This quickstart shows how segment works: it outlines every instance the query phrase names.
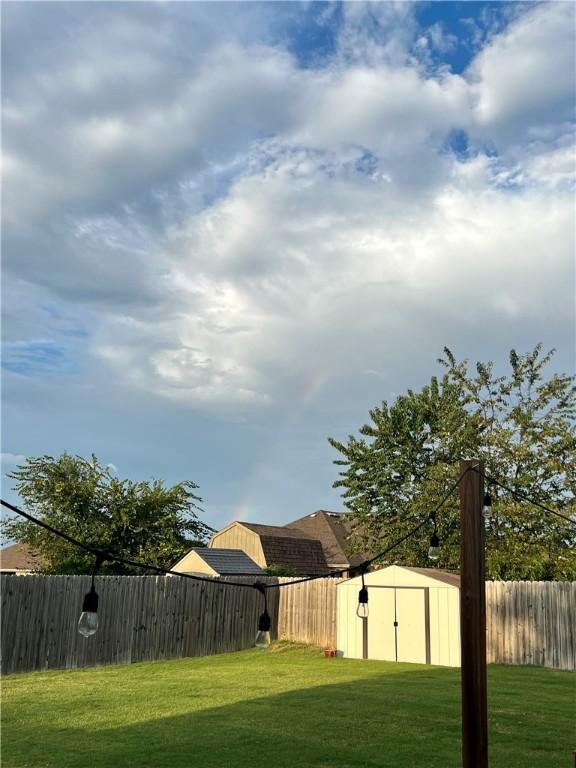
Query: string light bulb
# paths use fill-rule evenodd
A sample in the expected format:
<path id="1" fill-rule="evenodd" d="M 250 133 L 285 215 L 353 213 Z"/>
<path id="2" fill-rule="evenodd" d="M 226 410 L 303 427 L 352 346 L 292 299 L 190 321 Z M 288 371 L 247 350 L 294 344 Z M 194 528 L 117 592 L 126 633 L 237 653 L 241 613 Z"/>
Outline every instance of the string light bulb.
<path id="1" fill-rule="evenodd" d="M 430 560 L 437 561 L 440 556 L 440 540 L 438 535 L 437 530 L 436 514 L 434 513 L 431 517 L 434 525 L 434 529 L 430 539 L 430 543 L 428 551 L 428 557 Z"/>
<path id="2" fill-rule="evenodd" d="M 438 536 L 435 531 L 431 536 L 430 541 L 430 545 L 428 551 L 428 558 L 435 561 L 439 560 L 440 554 L 440 541 Z"/>
<path id="3" fill-rule="evenodd" d="M 492 500 L 491 496 L 489 492 L 488 492 L 484 494 L 483 505 L 483 514 L 485 514 L 486 515 L 490 513 L 492 504 Z"/>
<path id="4" fill-rule="evenodd" d="M 358 604 L 356 612 L 357 616 L 362 619 L 367 619 L 369 614 L 368 601 L 368 591 L 365 585 L 364 580 L 364 571 L 361 575 L 362 582 L 362 586 L 359 591 L 358 598 Z"/>
<path id="5" fill-rule="evenodd" d="M 265 650 L 269 648 L 271 640 L 270 632 L 271 624 L 271 620 L 266 608 L 259 618 L 258 629 L 254 645 L 258 648 Z"/>
<path id="6" fill-rule="evenodd" d="M 83 603 L 82 610 L 78 623 L 78 632 L 83 636 L 87 638 L 95 634 L 98 629 L 98 595 L 95 590 L 94 584 L 92 584 L 90 591 L 85 595 Z"/>
<path id="7" fill-rule="evenodd" d="M 92 572 L 91 585 L 90 591 L 85 596 L 83 602 L 82 611 L 78 623 L 78 632 L 83 636 L 87 638 L 93 635 L 97 632 L 99 623 L 98 620 L 98 604 L 99 598 L 95 588 L 95 576 L 101 565 L 107 558 L 105 552 L 98 552 Z"/>
<path id="8" fill-rule="evenodd" d="M 271 628 L 271 620 L 267 610 L 267 585 L 262 582 L 256 582 L 251 586 L 261 593 L 264 599 L 264 610 L 259 619 L 257 632 L 254 645 L 258 648 L 265 650 L 269 648 L 271 640 L 270 630 Z"/>

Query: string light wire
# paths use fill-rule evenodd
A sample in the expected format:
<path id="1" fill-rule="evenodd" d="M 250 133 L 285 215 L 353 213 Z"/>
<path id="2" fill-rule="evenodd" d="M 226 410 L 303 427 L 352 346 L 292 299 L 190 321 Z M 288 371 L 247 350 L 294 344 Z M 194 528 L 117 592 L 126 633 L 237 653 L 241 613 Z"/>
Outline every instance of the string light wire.
<path id="1" fill-rule="evenodd" d="M 195 581 L 214 584 L 215 578 L 197 576 L 168 569 L 158 566 L 129 559 L 106 551 L 100 548 L 82 542 L 24 511 L 0 498 L 2 505 L 19 515 L 59 537 L 99 558 L 120 563 L 134 567 L 183 578 L 187 578 Z M 416 533 L 425 525 L 429 523 L 430 518 L 426 518 L 406 534 L 369 560 L 362 563 L 361 567 L 366 568 L 378 559 L 394 549 Z M 334 577 L 347 573 L 352 569 L 348 567 L 339 570 L 307 577 L 283 583 L 269 584 L 257 583 L 267 589 L 289 586 L 321 578 Z M 259 589 L 254 583 L 230 581 L 226 580 L 217 582 L 225 585 Z"/>
<path id="2" fill-rule="evenodd" d="M 564 520 L 572 525 L 576 525 L 576 520 L 565 515 L 539 502 L 532 499 L 526 495 L 509 487 L 499 480 L 485 473 L 481 473 L 479 469 L 473 466 L 472 470 L 484 477 L 484 479 L 506 491 L 519 500 L 523 501 L 541 509 Z"/>
<path id="3" fill-rule="evenodd" d="M 178 572 L 158 566 L 129 559 L 106 551 L 94 546 L 82 542 L 55 528 L 49 524 L 35 517 L 4 500 L 0 499 L 1 504 L 12 511 L 30 521 L 77 547 L 89 552 L 97 557 L 104 556 L 106 560 L 120 563 L 134 567 L 170 575 L 175 575 L 183 578 L 187 578 L 195 581 L 214 584 L 214 578 L 197 576 L 190 574 Z M 220 581 L 224 585 L 248 588 L 252 588 L 252 583 L 229 581 Z"/>
<path id="4" fill-rule="evenodd" d="M 129 566 L 190 579 L 195 581 L 213 584 L 216 579 L 179 572 L 159 566 L 132 560 L 112 553 L 95 546 L 80 541 L 60 530 L 20 509 L 7 501 L 0 499 L 1 504 L 12 511 L 73 545 L 93 554 L 97 559 L 117 562 Z M 440 502 L 426 518 L 399 539 L 371 558 L 362 562 L 359 567 L 364 570 L 409 539 L 432 520 L 434 520 L 436 514 L 448 500 L 470 468 L 467 468 L 460 476 Z M 265 589 L 286 587 L 321 578 L 340 576 L 350 572 L 351 568 L 347 567 L 336 571 L 306 577 L 282 583 L 270 584 L 263 584 Z M 226 580 L 218 582 L 228 586 L 234 586 L 246 588 L 255 588 L 253 583 L 230 581 Z"/>

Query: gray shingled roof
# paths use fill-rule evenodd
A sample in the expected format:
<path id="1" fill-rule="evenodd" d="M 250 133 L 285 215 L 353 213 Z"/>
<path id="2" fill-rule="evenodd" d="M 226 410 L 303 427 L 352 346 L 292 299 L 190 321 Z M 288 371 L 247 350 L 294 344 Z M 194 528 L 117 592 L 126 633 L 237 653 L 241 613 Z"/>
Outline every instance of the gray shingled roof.
<path id="1" fill-rule="evenodd" d="M 265 573 L 243 550 L 233 549 L 205 548 L 194 548 L 193 551 L 197 553 L 206 563 L 218 573 L 222 575 L 265 575 Z"/>

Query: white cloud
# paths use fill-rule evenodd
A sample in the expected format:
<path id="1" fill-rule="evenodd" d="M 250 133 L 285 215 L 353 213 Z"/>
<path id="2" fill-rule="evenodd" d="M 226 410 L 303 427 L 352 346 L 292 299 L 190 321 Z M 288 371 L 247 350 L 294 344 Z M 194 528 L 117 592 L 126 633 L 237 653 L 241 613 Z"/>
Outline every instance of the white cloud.
<path id="1" fill-rule="evenodd" d="M 312 371 L 343 381 L 353 370 L 381 370 L 372 358 L 378 343 L 406 358 L 460 327 L 470 333 L 480 322 L 494 331 L 507 323 L 524 323 L 527 332 L 565 320 L 572 266 L 572 137 L 567 123 L 574 91 L 568 64 L 573 47 L 569 4 L 542 4 L 523 13 L 502 33 L 491 38 L 464 76 L 426 71 L 410 54 L 418 34 L 410 4 L 347 4 L 334 58 L 304 69 L 285 49 L 252 39 L 222 39 L 210 25 L 186 47 L 174 18 L 165 17 L 157 31 L 146 16 L 111 10 L 67 39 L 52 64 L 25 71 L 11 84 L 6 113 L 8 266 L 21 277 L 71 301 L 91 306 L 95 325 L 91 351 L 127 385 L 183 402 L 251 407 L 283 402 L 305 391 Z M 444 148 L 448 135 L 459 128 L 472 132 L 477 146 L 495 142 L 502 156 L 490 159 L 482 150 L 463 163 Z M 438 26 L 427 35 L 439 51 L 454 43 Z"/>
<path id="2" fill-rule="evenodd" d="M 13 468 L 19 465 L 24 463 L 26 460 L 26 456 L 19 454 L 15 454 L 8 452 L 2 452 L 0 455 L 0 463 L 2 467 L 9 468 Z"/>
<path id="3" fill-rule="evenodd" d="M 486 157 L 464 165 L 452 160 L 450 181 L 437 187 L 433 197 L 416 205 L 400 186 L 382 178 L 349 175 L 345 167 L 328 167 L 326 158 L 297 155 L 238 181 L 225 199 L 189 220 L 170 246 L 174 256 L 169 276 L 170 304 L 163 307 L 161 325 L 153 320 L 127 324 L 124 318 L 109 319 L 101 328 L 100 352 L 147 389 L 193 402 L 285 401 L 319 365 L 334 376 L 342 375 L 342 361 L 357 371 L 372 368 L 375 335 L 386 345 L 395 345 L 398 338 L 420 333 L 422 349 L 427 345 L 426 317 L 435 316 L 434 334 L 453 325 L 491 329 L 520 318 L 534 326 L 548 322 L 551 308 L 566 323 L 570 318 L 571 236 L 574 220 L 570 193 L 551 200 L 536 187 L 516 193 L 493 183 L 499 172 Z"/>
<path id="4" fill-rule="evenodd" d="M 517 18 L 506 31 L 494 37 L 479 54 L 469 69 L 475 102 L 474 115 L 479 135 L 505 145 L 525 140 L 546 137 L 552 127 L 574 118 L 574 95 L 576 91 L 576 74 L 574 54 L 575 5 L 568 2 L 547 2 L 538 4 Z"/>

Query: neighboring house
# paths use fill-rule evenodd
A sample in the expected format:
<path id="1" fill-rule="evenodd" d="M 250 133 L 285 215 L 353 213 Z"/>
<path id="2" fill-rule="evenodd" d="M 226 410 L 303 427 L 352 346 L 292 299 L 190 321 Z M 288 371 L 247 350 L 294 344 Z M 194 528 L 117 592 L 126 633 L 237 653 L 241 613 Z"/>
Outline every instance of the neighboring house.
<path id="1" fill-rule="evenodd" d="M 350 528 L 347 519 L 347 515 L 342 513 L 336 513 L 323 510 L 318 510 L 306 516 L 289 523 L 285 527 L 294 530 L 298 530 L 320 541 L 328 567 L 333 570 L 339 570 L 360 565 L 369 555 L 365 554 L 348 555 Z"/>
<path id="2" fill-rule="evenodd" d="M 303 531 L 286 527 L 265 525 L 246 522 L 234 522 L 215 534 L 210 543 L 210 548 L 225 548 L 242 550 L 262 568 L 278 566 L 291 570 L 295 575 L 326 575 L 329 571 L 321 542 Z"/>
<path id="3" fill-rule="evenodd" d="M 44 559 L 39 556 L 33 555 L 29 546 L 21 543 L 17 543 L 0 549 L 0 573 L 4 574 L 25 575 L 33 573 L 42 569 L 45 564 Z"/>
<path id="4" fill-rule="evenodd" d="M 189 573 L 193 575 L 205 575 L 214 577 L 231 575 L 240 576 L 266 575 L 264 571 L 244 552 L 238 549 L 204 548 L 194 548 L 180 559 L 171 569 L 180 573 Z"/>

